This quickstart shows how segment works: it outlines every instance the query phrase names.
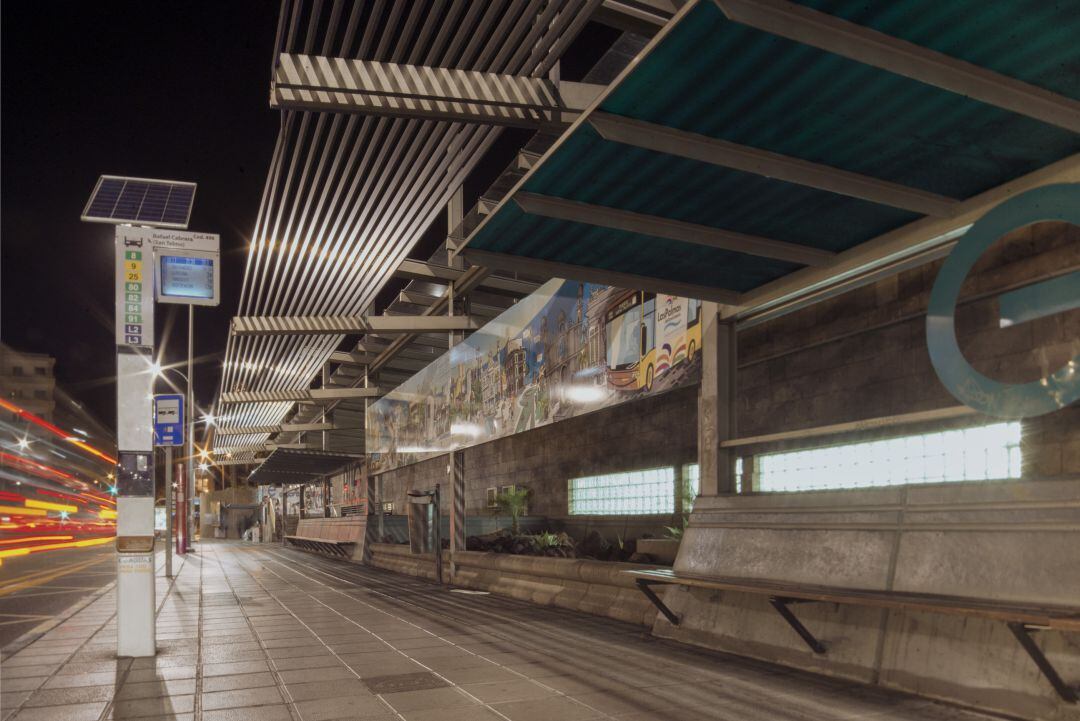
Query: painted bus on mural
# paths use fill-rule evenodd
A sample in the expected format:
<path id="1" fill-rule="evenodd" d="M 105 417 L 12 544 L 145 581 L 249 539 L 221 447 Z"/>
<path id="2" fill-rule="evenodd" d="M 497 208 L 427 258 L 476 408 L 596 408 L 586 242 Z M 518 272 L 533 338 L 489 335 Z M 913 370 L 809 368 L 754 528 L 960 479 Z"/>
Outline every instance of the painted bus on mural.
<path id="1" fill-rule="evenodd" d="M 695 359 L 701 342 L 701 301 L 681 297 L 633 290 L 614 289 L 605 300 L 603 312 L 607 357 L 607 377 L 609 386 L 621 392 L 645 391 L 650 392 L 659 381 L 677 368 L 690 365 Z"/>

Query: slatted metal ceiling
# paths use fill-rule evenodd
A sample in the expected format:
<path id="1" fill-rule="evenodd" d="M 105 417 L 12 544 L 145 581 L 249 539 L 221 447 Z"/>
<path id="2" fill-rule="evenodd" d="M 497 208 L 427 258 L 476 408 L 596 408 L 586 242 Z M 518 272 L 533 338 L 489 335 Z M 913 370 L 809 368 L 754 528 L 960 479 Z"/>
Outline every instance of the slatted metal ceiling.
<path id="1" fill-rule="evenodd" d="M 1064 127 L 1031 118 L 729 20 L 714 1 L 700 0 L 679 19 L 601 101 L 596 111 L 700 135 L 868 176 L 954 200 L 963 200 L 1080 152 L 1080 135 Z M 534 169 L 515 190 L 770 238 L 834 252 L 844 251 L 922 218 L 923 214 L 606 139 L 584 117 Z M 986 67 L 1073 99 L 1080 97 L 1080 15 L 1061 3 L 995 3 L 990 13 L 967 3 L 810 0 L 804 4 Z M 468 240 L 468 249 L 642 275 L 743 293 L 801 269 L 800 264 L 528 213 L 516 202 L 504 202 Z"/>
<path id="2" fill-rule="evenodd" d="M 500 131 L 496 128 L 458 123 L 295 112 L 284 113 L 250 247 L 238 315 L 361 315 L 425 230 L 444 211 L 446 203 Z M 283 0 L 276 53 L 299 53 L 537 76 L 544 76 L 593 11 L 600 0 L 532 0 L 377 2 Z M 229 337 L 219 395 L 222 391 L 308 388 L 343 337 Z M 223 410 L 229 425 L 252 426 L 279 423 L 292 404 L 238 404 Z M 262 444 L 266 435 L 235 438 L 237 446 Z"/>

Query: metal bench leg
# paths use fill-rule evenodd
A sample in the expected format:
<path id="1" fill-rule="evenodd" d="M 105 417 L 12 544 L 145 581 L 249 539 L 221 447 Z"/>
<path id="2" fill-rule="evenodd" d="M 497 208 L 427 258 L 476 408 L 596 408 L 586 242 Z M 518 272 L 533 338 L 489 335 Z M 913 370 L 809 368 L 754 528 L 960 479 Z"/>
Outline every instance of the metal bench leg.
<path id="1" fill-rule="evenodd" d="M 679 625 L 679 617 L 666 606 L 663 601 L 649 586 L 649 582 L 645 579 L 637 579 L 636 581 L 639 588 L 643 593 L 664 616 L 674 625 Z"/>
<path id="2" fill-rule="evenodd" d="M 772 606 L 798 634 L 814 653 L 819 654 L 825 654 L 826 650 L 825 646 L 812 635 L 809 631 L 797 618 L 788 607 L 789 603 L 793 602 L 793 599 L 789 599 L 776 597 L 770 597 L 769 602 Z"/>
<path id="3" fill-rule="evenodd" d="M 1066 684 L 1042 651 L 1030 636 L 1032 632 L 1039 629 L 1030 627 L 1022 623 L 1009 621 L 1008 626 L 1020 644 L 1028 654 L 1062 699 L 1070 703 L 1077 703 L 1078 699 L 1076 691 Z"/>

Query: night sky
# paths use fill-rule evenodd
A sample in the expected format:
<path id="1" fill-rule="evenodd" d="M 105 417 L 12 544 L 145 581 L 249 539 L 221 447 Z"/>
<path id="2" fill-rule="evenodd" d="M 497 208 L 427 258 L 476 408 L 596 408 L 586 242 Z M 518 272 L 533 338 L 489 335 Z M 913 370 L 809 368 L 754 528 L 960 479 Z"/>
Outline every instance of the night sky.
<path id="1" fill-rule="evenodd" d="M 0 217 L 2 221 L 2 312 L 0 338 L 17 349 L 54 355 L 58 381 L 111 428 L 115 423 L 113 312 L 113 226 L 82 223 L 78 218 L 100 173 L 195 181 L 199 184 L 190 229 L 221 234 L 223 255 L 222 304 L 216 308 L 196 308 L 196 356 L 207 356 L 196 372 L 197 402 L 209 405 L 216 390 L 229 319 L 236 311 L 246 253 L 280 117 L 268 104 L 270 65 L 279 4 L 270 1 L 230 0 L 194 2 L 3 2 L 2 7 L 2 99 Z M 157 349 L 166 341 L 165 363 L 186 359 L 186 306 L 157 306 Z"/>
<path id="2" fill-rule="evenodd" d="M 189 230 L 220 233 L 223 253 L 222 302 L 217 308 L 196 307 L 196 401 L 207 408 L 216 394 L 230 318 L 236 313 L 248 246 L 279 123 L 279 113 L 268 106 L 272 54 L 279 6 L 271 0 L 36 3 L 26 0 L 0 3 L 2 35 L 2 151 L 0 201 L 2 268 L 0 338 L 17 349 L 55 356 L 57 382 L 108 426 L 115 427 L 114 284 L 113 225 L 81 223 L 79 217 L 100 174 L 194 181 L 199 183 Z M 466 207 L 470 207 L 531 135 L 530 131 L 506 129 L 466 182 Z M 618 36 L 617 31 L 591 23 L 562 58 L 563 78 L 579 81 Z M 158 304 L 156 314 L 156 351 L 165 365 L 186 360 L 187 307 Z M 412 257 L 427 258 L 445 237 L 444 224 L 436 221 L 413 250 Z M 392 299 L 404 281 L 391 281 L 375 303 Z"/>

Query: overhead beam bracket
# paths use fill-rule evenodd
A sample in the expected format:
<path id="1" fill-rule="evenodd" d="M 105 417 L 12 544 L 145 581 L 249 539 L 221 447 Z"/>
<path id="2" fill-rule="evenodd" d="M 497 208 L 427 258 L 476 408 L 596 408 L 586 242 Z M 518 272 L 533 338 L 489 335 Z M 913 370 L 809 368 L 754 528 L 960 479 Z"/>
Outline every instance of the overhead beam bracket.
<path id="1" fill-rule="evenodd" d="M 344 335 L 368 333 L 387 334 L 434 333 L 477 330 L 480 326 L 476 318 L 465 316 L 442 317 L 401 315 L 397 316 L 298 316 L 291 317 L 271 316 L 239 316 L 232 319 L 232 332 L 234 336 L 315 335 Z"/>
<path id="2" fill-rule="evenodd" d="M 286 53 L 280 55 L 271 91 L 271 106 L 291 110 L 357 113 L 535 128 L 567 125 L 600 94 L 605 86 L 585 83 L 557 82 L 548 79 L 464 70 Z"/>

